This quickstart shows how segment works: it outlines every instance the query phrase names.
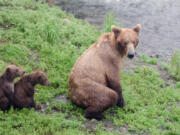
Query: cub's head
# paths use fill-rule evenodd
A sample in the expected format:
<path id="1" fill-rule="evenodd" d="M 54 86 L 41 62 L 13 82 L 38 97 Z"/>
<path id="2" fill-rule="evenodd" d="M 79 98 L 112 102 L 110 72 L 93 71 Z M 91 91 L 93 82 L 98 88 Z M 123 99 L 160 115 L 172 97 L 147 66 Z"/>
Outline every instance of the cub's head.
<path id="1" fill-rule="evenodd" d="M 16 78 L 17 77 L 23 76 L 25 73 L 25 71 L 18 67 L 13 63 L 11 62 L 12 63 L 8 66 L 7 67 L 5 70 L 5 73 L 8 79 L 12 80 Z"/>
<path id="2" fill-rule="evenodd" d="M 45 74 L 43 73 L 41 68 L 31 74 L 30 77 L 31 75 L 31 81 L 34 82 L 36 83 L 34 84 L 40 84 L 45 86 L 49 86 L 50 84 L 50 83 L 47 78 Z"/>
<path id="3" fill-rule="evenodd" d="M 112 26 L 112 30 L 113 36 L 115 38 L 113 38 L 115 42 L 114 42 L 116 47 L 120 53 L 122 57 L 126 56 L 131 59 L 133 58 L 135 54 L 135 50 L 138 44 L 139 40 L 139 33 L 141 29 L 141 25 L 139 24 L 137 24 L 134 28 L 130 29 L 123 28 L 119 28 L 115 26 Z"/>

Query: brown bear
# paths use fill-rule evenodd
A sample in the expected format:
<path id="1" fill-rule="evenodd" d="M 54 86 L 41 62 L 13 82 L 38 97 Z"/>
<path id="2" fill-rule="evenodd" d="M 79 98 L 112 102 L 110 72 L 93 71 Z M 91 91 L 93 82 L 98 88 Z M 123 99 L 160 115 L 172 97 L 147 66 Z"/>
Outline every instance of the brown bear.
<path id="1" fill-rule="evenodd" d="M 9 110 L 12 103 L 13 94 L 14 88 L 14 82 L 13 82 L 16 77 L 20 77 L 20 76 L 24 75 L 25 71 L 16 66 L 12 63 L 8 66 L 7 66 L 4 72 L 0 77 L 0 109 L 4 111 L 7 110 Z"/>
<path id="2" fill-rule="evenodd" d="M 22 77 L 19 81 L 15 83 L 14 89 L 13 100 L 13 104 L 14 108 L 20 108 L 18 109 L 27 108 L 31 108 L 40 109 L 41 107 L 40 105 L 36 105 L 34 99 L 35 86 L 38 84 L 46 86 L 49 86 L 50 84 L 50 83 L 45 75 L 42 71 L 42 69 L 40 69 L 36 71 Z"/>
<path id="3" fill-rule="evenodd" d="M 96 42 L 79 57 L 72 69 L 69 79 L 69 95 L 72 102 L 84 108 L 86 108 L 85 113 L 85 118 L 94 118 L 99 120 L 105 117 L 102 113 L 104 110 L 114 105 L 118 105 L 120 107 L 124 107 L 125 103 L 122 94 L 122 89 L 120 83 L 120 73 L 122 62 L 122 58 L 127 55 L 131 60 L 135 54 L 135 48 L 137 47 L 139 39 L 139 34 L 141 27 L 138 23 L 134 28 L 130 29 L 124 28 L 119 28 L 115 26 L 112 26 L 112 32 L 101 35 L 97 42 Z"/>

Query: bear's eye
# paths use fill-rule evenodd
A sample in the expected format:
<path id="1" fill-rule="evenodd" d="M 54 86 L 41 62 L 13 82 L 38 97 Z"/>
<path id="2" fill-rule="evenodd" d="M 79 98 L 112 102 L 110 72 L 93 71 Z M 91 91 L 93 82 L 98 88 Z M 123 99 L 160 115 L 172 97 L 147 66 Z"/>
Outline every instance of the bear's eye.
<path id="1" fill-rule="evenodd" d="M 136 45 L 136 42 L 135 41 L 131 42 L 135 45 Z"/>
<path id="2" fill-rule="evenodd" d="M 121 46 L 121 42 L 118 42 L 118 46 Z"/>
<path id="3" fill-rule="evenodd" d="M 128 44 L 128 42 L 124 42 L 124 45 L 127 46 Z"/>
<path id="4" fill-rule="evenodd" d="M 39 81 L 42 80 L 40 75 L 38 78 Z"/>

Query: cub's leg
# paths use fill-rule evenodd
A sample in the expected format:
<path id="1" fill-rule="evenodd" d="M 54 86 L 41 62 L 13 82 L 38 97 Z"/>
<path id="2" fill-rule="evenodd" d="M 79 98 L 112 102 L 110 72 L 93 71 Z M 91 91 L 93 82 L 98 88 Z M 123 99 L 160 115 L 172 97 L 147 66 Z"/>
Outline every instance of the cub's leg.
<path id="1" fill-rule="evenodd" d="M 11 105 L 8 99 L 9 98 L 4 97 L 0 99 L 0 109 L 4 111 L 7 110 L 9 110 Z"/>

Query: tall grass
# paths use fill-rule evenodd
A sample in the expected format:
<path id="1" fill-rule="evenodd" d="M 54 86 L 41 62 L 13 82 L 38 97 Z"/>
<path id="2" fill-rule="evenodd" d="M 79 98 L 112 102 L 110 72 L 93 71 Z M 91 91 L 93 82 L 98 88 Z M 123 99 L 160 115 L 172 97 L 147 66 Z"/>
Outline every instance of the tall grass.
<path id="1" fill-rule="evenodd" d="M 115 17 L 113 14 L 113 13 L 110 12 L 106 15 L 103 28 L 104 33 L 105 32 L 111 32 L 111 26 L 113 25 L 117 25 Z"/>
<path id="2" fill-rule="evenodd" d="M 180 51 L 176 51 L 172 57 L 171 59 L 171 63 L 170 72 L 174 78 L 180 81 Z"/>

